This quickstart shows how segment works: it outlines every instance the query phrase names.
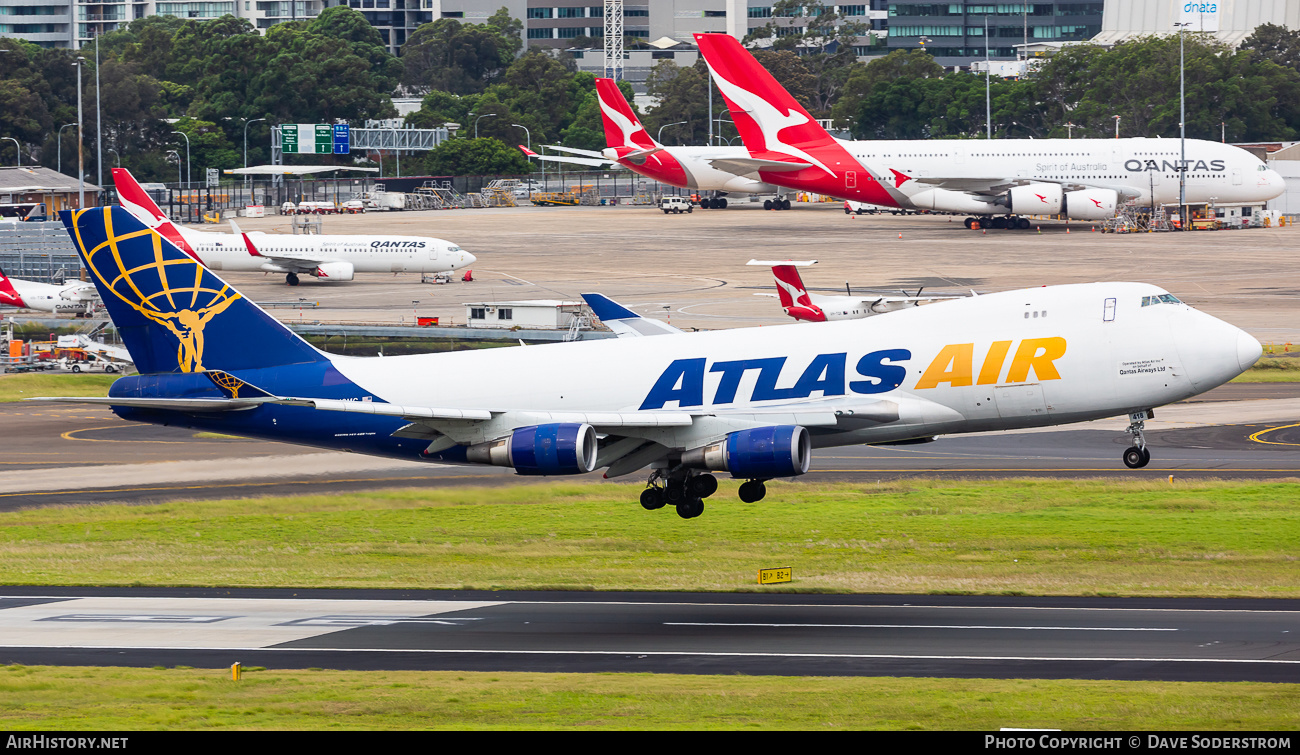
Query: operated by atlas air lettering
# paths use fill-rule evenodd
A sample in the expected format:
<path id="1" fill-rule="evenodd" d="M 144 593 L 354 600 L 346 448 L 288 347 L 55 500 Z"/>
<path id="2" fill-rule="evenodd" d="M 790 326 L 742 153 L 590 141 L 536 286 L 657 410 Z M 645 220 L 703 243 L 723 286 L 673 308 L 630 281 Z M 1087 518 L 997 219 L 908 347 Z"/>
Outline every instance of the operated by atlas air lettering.
<path id="1" fill-rule="evenodd" d="M 352 281 L 355 273 L 385 273 L 408 272 L 433 273 L 449 272 L 472 264 L 476 258 L 456 245 L 437 238 L 362 235 L 286 234 L 242 233 L 234 222 L 230 234 L 187 229 L 173 224 L 127 170 L 118 168 L 112 171 L 121 205 L 145 225 L 156 230 L 192 258 L 213 270 L 284 273 L 287 285 L 297 286 L 301 276 L 311 276 L 322 282 Z"/>
<path id="2" fill-rule="evenodd" d="M 969 215 L 967 228 L 977 220 L 996 228 L 1030 228 L 1029 215 L 1064 215 L 1072 219 L 1099 220 L 1115 217 L 1118 205 L 1131 201 L 1140 206 L 1178 204 L 1182 182 L 1188 204 L 1260 205 L 1285 191 L 1284 179 L 1251 153 L 1232 145 L 1187 138 L 1185 155 L 1176 139 L 1043 139 L 852 141 L 833 138 L 734 37 L 724 34 L 696 34 L 696 39 L 751 158 L 768 163 L 757 167 L 755 177 L 775 185 L 880 206 Z"/>
<path id="3" fill-rule="evenodd" d="M 62 213 L 92 280 L 141 373 L 115 381 L 107 398 L 46 399 L 104 404 L 125 419 L 418 461 L 506 466 L 523 475 L 580 474 L 602 468 L 610 479 L 650 468 L 641 504 L 651 510 L 671 503 L 685 519 L 698 516 L 717 487 L 716 471 L 741 479 L 740 497 L 749 503 L 765 496 L 764 481 L 808 472 L 813 448 L 922 441 L 937 435 L 1064 424 L 1128 414 L 1134 443 L 1123 455 L 1128 467 L 1142 467 L 1151 459 L 1141 430 L 1152 409 L 1212 389 L 1248 369 L 1262 353 L 1259 342 L 1238 328 L 1197 310 L 1155 285 L 1125 282 L 1062 285 L 967 297 L 891 311 L 864 319 L 689 333 L 643 318 L 598 294 L 586 297 L 619 324 L 617 339 L 551 345 L 378 358 L 341 357 L 317 350 L 119 206 Z"/>

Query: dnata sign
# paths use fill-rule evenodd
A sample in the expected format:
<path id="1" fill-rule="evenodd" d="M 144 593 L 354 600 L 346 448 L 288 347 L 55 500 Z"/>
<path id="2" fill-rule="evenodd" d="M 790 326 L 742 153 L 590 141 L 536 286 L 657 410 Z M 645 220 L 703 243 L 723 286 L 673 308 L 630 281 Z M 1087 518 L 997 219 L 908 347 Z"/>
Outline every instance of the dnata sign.
<path id="1" fill-rule="evenodd" d="M 1179 10 L 1178 23 L 1188 25 L 1177 27 L 1196 32 L 1219 32 L 1219 10 L 1222 2 L 1199 2 L 1187 0 L 1183 0 L 1178 4 Z"/>

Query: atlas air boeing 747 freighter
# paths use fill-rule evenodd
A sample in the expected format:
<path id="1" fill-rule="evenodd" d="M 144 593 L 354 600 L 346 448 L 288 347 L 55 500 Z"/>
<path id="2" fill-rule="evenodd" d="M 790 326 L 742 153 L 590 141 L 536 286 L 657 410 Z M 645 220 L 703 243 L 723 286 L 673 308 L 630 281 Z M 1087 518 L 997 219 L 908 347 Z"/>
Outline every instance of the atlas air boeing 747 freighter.
<path id="1" fill-rule="evenodd" d="M 1128 467 L 1143 467 L 1151 459 L 1141 430 L 1152 409 L 1220 386 L 1250 367 L 1262 353 L 1260 343 L 1243 331 L 1181 302 L 1162 288 L 1147 283 L 1115 282 L 1051 286 L 975 296 L 839 322 L 683 333 L 659 328 L 657 336 L 381 358 L 342 357 L 315 349 L 203 266 L 118 206 L 62 213 L 87 269 L 141 374 L 116 380 L 106 398 L 44 399 L 105 404 L 124 419 L 424 462 L 504 466 L 522 475 L 572 475 L 603 469 L 609 479 L 651 469 L 640 503 L 649 510 L 673 504 L 682 518 L 698 517 L 717 488 L 716 471 L 745 481 L 738 494 L 749 503 L 764 497 L 764 481 L 807 473 L 814 449 L 926 439 L 936 435 L 1057 425 L 1128 414 L 1134 444 L 1122 454 Z"/>

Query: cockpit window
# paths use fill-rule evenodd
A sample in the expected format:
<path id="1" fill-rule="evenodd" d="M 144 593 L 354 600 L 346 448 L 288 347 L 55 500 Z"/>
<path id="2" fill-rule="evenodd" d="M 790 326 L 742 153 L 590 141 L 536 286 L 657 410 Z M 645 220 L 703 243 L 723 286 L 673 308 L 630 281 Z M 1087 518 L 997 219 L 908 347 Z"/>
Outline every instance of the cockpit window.
<path id="1" fill-rule="evenodd" d="M 1146 296 L 1142 298 L 1142 307 L 1164 303 L 1176 304 L 1181 303 L 1176 297 L 1170 294 L 1163 294 L 1161 295 Z"/>

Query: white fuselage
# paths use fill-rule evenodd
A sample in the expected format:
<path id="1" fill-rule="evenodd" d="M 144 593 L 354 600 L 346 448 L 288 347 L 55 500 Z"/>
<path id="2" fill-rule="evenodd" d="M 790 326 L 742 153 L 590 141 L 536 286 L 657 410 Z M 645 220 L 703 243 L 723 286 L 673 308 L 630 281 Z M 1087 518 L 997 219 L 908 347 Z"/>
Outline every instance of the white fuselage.
<path id="1" fill-rule="evenodd" d="M 15 302 L 11 296 L 0 290 L 0 306 L 13 306 L 40 311 L 70 313 L 82 313 L 91 312 L 98 298 L 93 284 L 80 281 L 62 285 L 55 285 L 18 279 L 8 278 L 7 281 L 19 298 Z"/>
<path id="2" fill-rule="evenodd" d="M 237 271 L 307 272 L 316 266 L 309 263 L 350 263 L 356 272 L 411 272 L 430 273 L 449 272 L 472 264 L 476 258 L 456 245 L 441 239 L 409 236 L 286 234 L 248 233 L 260 257 L 249 252 L 242 237 L 238 234 L 209 232 L 177 227 L 204 265 L 214 270 Z"/>
<path id="3" fill-rule="evenodd" d="M 938 179 L 949 179 L 948 189 L 961 190 L 960 181 L 978 182 L 991 179 L 1014 181 L 1037 180 L 1071 186 L 1114 189 L 1126 200 L 1136 200 L 1139 205 L 1148 205 L 1154 195 L 1156 205 L 1180 203 L 1179 166 L 1182 162 L 1179 139 L 1126 138 L 1122 139 L 1044 139 L 857 141 L 840 142 L 871 174 L 867 180 L 876 180 L 906 197 L 933 187 Z M 1234 146 L 1190 138 L 1186 142 L 1185 202 L 1190 203 L 1212 202 L 1222 205 L 1260 204 L 1281 194 L 1286 187 L 1283 178 L 1248 151 Z M 916 180 L 902 180 L 893 171 Z"/>
<path id="4" fill-rule="evenodd" d="M 794 325 L 521 348 L 373 359 L 331 358 L 339 372 L 376 397 L 393 404 L 492 410 L 502 422 L 546 422 L 546 412 L 692 411 L 705 414 L 688 427 L 637 428 L 633 434 L 674 448 L 693 449 L 746 425 L 791 423 L 790 415 L 762 414 L 766 406 L 835 409 L 837 425 L 812 429 L 814 446 L 872 443 L 943 434 L 1068 423 L 1118 415 L 1178 401 L 1224 383 L 1249 367 L 1260 354 L 1259 342 L 1235 327 L 1181 303 L 1143 304 L 1166 292 L 1154 286 L 1136 283 L 1095 283 L 1037 288 L 959 299 L 938 306 L 909 308 L 871 318 L 812 325 Z M 495 420 L 481 425 L 481 438 L 490 439 L 510 431 Z M 427 380 L 429 374 L 457 374 L 455 387 Z"/>

